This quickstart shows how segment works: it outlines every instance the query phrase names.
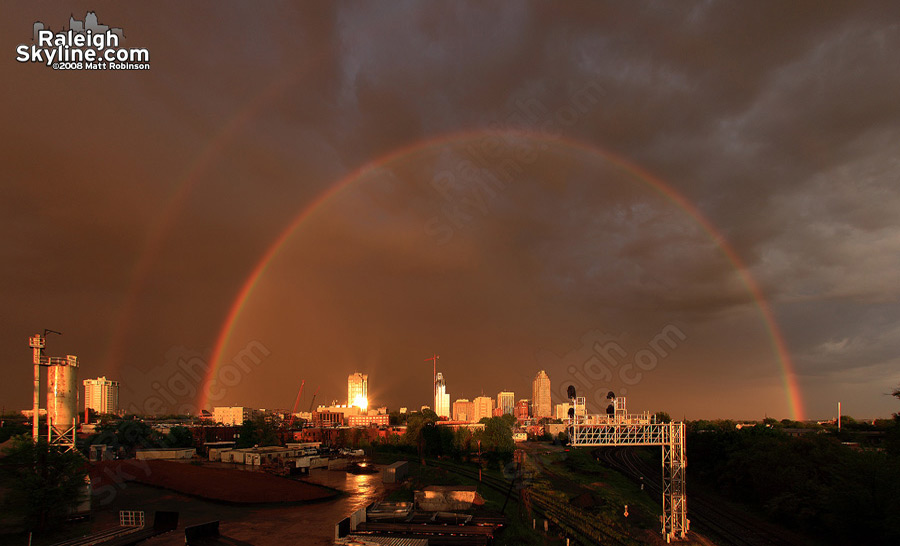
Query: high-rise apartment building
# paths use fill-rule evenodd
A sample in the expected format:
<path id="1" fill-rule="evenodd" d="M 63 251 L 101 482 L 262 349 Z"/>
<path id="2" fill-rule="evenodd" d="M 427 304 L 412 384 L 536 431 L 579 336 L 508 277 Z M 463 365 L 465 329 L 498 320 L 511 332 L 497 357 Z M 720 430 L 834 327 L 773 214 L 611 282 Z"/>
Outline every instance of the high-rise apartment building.
<path id="1" fill-rule="evenodd" d="M 348 375 L 348 406 L 355 406 L 366 410 L 368 405 L 367 394 L 367 385 L 368 375 L 358 372 Z"/>
<path id="2" fill-rule="evenodd" d="M 491 397 L 481 396 L 476 398 L 473 400 L 474 408 L 474 416 L 472 421 L 478 423 L 483 417 L 491 418 L 493 413 L 494 401 Z"/>
<path id="3" fill-rule="evenodd" d="M 116 414 L 118 411 L 118 400 L 119 382 L 108 380 L 104 375 L 96 379 L 87 379 L 83 381 L 85 392 L 85 407 L 93 410 L 98 413 L 105 414 Z"/>
<path id="4" fill-rule="evenodd" d="M 450 418 L 451 416 L 450 399 L 444 378 L 441 372 L 438 371 L 435 388 L 435 412 L 439 417 L 446 418 Z"/>
<path id="5" fill-rule="evenodd" d="M 533 418 L 538 419 L 548 417 L 552 417 L 551 396 L 551 389 L 549 376 L 544 370 L 540 370 L 537 374 L 533 382 L 533 391 L 532 408 Z"/>
<path id="6" fill-rule="evenodd" d="M 497 402 L 497 407 L 501 409 L 501 414 L 508 414 L 512 415 L 514 413 L 515 401 L 515 396 L 513 392 L 504 391 L 498 393 Z"/>

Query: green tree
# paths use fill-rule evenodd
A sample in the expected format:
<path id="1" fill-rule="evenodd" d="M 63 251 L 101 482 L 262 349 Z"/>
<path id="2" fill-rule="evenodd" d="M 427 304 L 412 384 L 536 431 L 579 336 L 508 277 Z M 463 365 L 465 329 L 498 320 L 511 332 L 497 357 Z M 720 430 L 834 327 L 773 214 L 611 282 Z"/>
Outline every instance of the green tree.
<path id="1" fill-rule="evenodd" d="M 0 429 L 0 443 L 4 443 L 12 437 L 17 435 L 30 434 L 31 431 L 29 426 L 21 422 L 11 421 L 4 420 L 3 425 Z"/>
<path id="2" fill-rule="evenodd" d="M 893 413 L 893 422 L 886 429 L 884 443 L 886 452 L 893 456 L 900 456 L 900 413 Z M 893 389 L 892 395 L 900 400 L 900 387 Z"/>
<path id="3" fill-rule="evenodd" d="M 176 426 L 171 429 L 166 437 L 164 442 L 167 447 L 181 447 L 186 448 L 195 447 L 194 438 L 189 428 L 180 426 Z"/>
<path id="4" fill-rule="evenodd" d="M 425 465 L 426 446 L 427 440 L 431 433 L 430 431 L 426 431 L 426 427 L 434 427 L 434 424 L 437 420 L 437 416 L 432 410 L 425 410 L 422 412 L 414 412 L 409 415 L 407 421 L 407 429 L 404 436 L 405 443 L 416 448 L 419 456 L 421 464 Z"/>
<path id="5" fill-rule="evenodd" d="M 493 417 L 485 424 L 484 437 L 490 450 L 501 452 L 511 452 L 515 450 L 512 434 L 512 427 L 501 417 Z"/>
<path id="6" fill-rule="evenodd" d="M 663 411 L 659 411 L 654 414 L 655 421 L 659 423 L 669 423 L 673 421 L 668 413 Z"/>
<path id="7" fill-rule="evenodd" d="M 457 454 L 469 454 L 472 450 L 473 435 L 470 429 L 461 427 L 455 431 L 454 438 L 454 448 Z"/>
<path id="8" fill-rule="evenodd" d="M 882 452 L 849 450 L 832 434 L 812 434 L 797 438 L 786 435 L 780 427 L 767 428 L 762 425 L 740 429 L 696 429 L 688 435 L 691 462 L 687 479 L 703 482 L 723 495 L 752 506 L 775 521 L 816 536 L 821 544 L 900 544 L 900 500 L 895 493 L 900 487 L 900 467 Z"/>
<path id="9" fill-rule="evenodd" d="M 133 455 L 137 449 L 161 446 L 162 436 L 156 432 L 145 422 L 135 419 L 128 420 L 114 421 L 101 423 L 96 434 L 90 438 L 89 444 L 101 444 L 112 445 L 114 449 L 123 448 L 128 454 Z"/>
<path id="10" fill-rule="evenodd" d="M 389 413 L 389 424 L 392 426 L 397 426 L 406 424 L 409 413 L 401 413 L 395 410 Z"/>
<path id="11" fill-rule="evenodd" d="M 485 428 L 476 434 L 475 439 L 481 441 L 481 449 L 483 453 L 486 453 L 489 466 L 496 466 L 502 462 L 508 462 L 512 457 L 515 446 L 512 435 L 512 427 L 501 417 L 493 417 L 485 421 Z"/>
<path id="12" fill-rule="evenodd" d="M 280 443 L 278 436 L 272 423 L 266 421 L 263 416 L 259 416 L 253 419 L 245 421 L 238 430 L 238 436 L 235 447 L 240 448 L 244 448 L 258 446 L 264 446 L 279 445 Z"/>
<path id="13" fill-rule="evenodd" d="M 39 532 L 45 532 L 58 526 L 80 501 L 85 488 L 86 467 L 84 459 L 76 452 L 65 452 L 42 441 L 35 444 L 29 436 L 19 435 L 14 438 L 12 445 L 5 450 L 5 456 L 0 472 L 8 489 L 4 503 L 4 510 L 23 516 L 27 528 Z"/>

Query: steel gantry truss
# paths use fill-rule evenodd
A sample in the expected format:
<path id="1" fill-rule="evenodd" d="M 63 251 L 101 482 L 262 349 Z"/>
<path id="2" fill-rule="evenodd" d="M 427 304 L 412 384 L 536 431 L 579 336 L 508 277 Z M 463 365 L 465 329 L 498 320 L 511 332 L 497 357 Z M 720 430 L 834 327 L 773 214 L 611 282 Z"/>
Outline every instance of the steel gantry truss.
<path id="1" fill-rule="evenodd" d="M 648 413 L 638 414 L 626 414 L 625 397 L 613 398 L 609 415 L 584 415 L 585 397 L 573 398 L 573 409 L 567 422 L 571 446 L 591 447 L 604 446 L 662 446 L 662 533 L 668 542 L 685 538 L 689 527 L 687 516 L 685 485 L 685 469 L 686 465 L 684 431 L 684 423 L 655 423 Z"/>

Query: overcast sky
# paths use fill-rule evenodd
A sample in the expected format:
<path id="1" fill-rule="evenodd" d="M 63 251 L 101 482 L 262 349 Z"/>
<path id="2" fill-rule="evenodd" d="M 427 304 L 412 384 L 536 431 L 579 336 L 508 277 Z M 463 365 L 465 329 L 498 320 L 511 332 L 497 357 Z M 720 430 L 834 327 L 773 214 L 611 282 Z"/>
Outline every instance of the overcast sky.
<path id="1" fill-rule="evenodd" d="M 198 373 L 214 357 L 216 342 L 228 330 L 211 404 L 288 408 L 305 379 L 302 405 L 345 399 L 347 374 L 368 372 L 371 403 L 392 408 L 431 404 L 430 355 L 436 351 L 452 400 L 512 389 L 518 398 L 531 398 L 531 380 L 540 368 L 549 373 L 555 403 L 572 382 L 598 412 L 608 389 L 628 396 L 629 408 L 695 418 L 793 417 L 783 369 L 793 367 L 807 418 L 831 418 L 837 401 L 854 417 L 888 416 L 899 408 L 889 392 L 900 383 L 900 160 L 900 8 L 896 3 L 754 2 L 384 2 L 286 4 L 93 2 L 87 4 L 5 3 L 0 18 L 2 125 L 0 204 L 0 351 L 6 371 L 0 398 L 6 409 L 31 406 L 30 335 L 48 328 L 64 332 L 47 340 L 48 355 L 78 354 L 81 379 L 105 375 L 122 383 L 121 404 L 132 409 L 196 410 L 201 400 Z M 125 34 L 121 47 L 149 49 L 150 70 L 63 71 L 15 60 L 17 45 L 31 45 L 35 20 L 58 32 L 89 11 Z M 272 256 L 232 324 L 227 315 L 265 256 Z M 789 358 L 779 359 L 772 330 L 782 334 Z M 230 362 L 248 349 L 257 357 L 242 367 Z"/>

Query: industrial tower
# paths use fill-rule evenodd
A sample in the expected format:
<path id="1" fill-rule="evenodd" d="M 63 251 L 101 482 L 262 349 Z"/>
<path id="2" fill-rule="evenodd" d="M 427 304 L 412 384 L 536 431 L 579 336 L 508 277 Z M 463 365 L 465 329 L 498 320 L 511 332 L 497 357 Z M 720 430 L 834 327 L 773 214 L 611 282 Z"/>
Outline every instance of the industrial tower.
<path id="1" fill-rule="evenodd" d="M 63 357 L 48 357 L 43 354 L 48 333 L 59 333 L 52 330 L 44 330 L 43 334 L 36 334 L 29 338 L 29 345 L 33 350 L 34 378 L 32 435 L 35 443 L 39 440 L 40 382 L 40 370 L 42 366 L 48 368 L 47 389 L 47 440 L 49 445 L 58 447 L 66 451 L 76 451 L 77 387 L 77 375 L 78 361 L 76 356 L 70 355 Z"/>

